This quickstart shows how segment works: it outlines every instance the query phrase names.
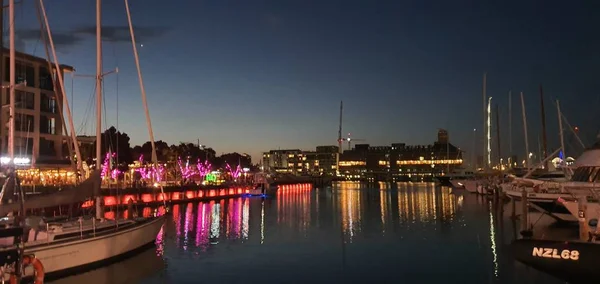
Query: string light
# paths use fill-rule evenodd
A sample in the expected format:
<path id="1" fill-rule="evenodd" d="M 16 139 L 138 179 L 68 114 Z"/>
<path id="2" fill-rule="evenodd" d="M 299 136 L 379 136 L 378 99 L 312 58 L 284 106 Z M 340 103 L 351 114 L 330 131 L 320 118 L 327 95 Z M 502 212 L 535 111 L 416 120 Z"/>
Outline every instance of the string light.
<path id="1" fill-rule="evenodd" d="M 240 165 L 238 164 L 235 170 L 232 169 L 228 163 L 226 163 L 226 167 L 229 172 L 234 179 L 236 179 L 240 176 L 242 171 Z"/>
<path id="2" fill-rule="evenodd" d="M 110 170 L 110 163 L 111 153 L 109 152 L 107 152 L 105 156 L 105 158 L 102 165 L 101 175 L 103 179 L 109 176 Z"/>
<path id="3" fill-rule="evenodd" d="M 158 182 L 162 181 L 165 173 L 165 169 L 163 165 L 159 164 L 158 164 L 156 168 L 149 168 L 144 165 L 143 155 L 140 155 L 138 162 L 140 163 L 140 167 L 134 171 L 136 171 L 140 173 L 141 179 L 148 181 L 152 181 L 153 179 Z"/>
<path id="4" fill-rule="evenodd" d="M 181 174 L 183 178 L 188 179 L 195 175 L 194 169 L 189 165 L 189 159 L 185 164 L 185 166 L 184 166 L 180 157 L 178 157 L 178 164 Z"/>
<path id="5" fill-rule="evenodd" d="M 197 165 L 198 174 L 199 174 L 201 179 L 202 179 L 208 174 L 211 172 L 212 166 L 208 160 L 205 160 L 204 163 L 201 163 L 199 158 L 196 167 Z"/>

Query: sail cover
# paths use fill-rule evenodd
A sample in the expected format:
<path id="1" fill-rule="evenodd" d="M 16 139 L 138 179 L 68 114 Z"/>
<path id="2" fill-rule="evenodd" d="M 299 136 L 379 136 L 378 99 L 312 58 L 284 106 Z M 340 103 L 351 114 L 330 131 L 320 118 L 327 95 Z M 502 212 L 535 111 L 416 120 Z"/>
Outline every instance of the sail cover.
<path id="1" fill-rule="evenodd" d="M 85 201 L 99 192 L 101 181 L 101 172 L 98 170 L 92 172 L 89 178 L 84 181 L 79 185 L 67 188 L 55 193 L 32 197 L 25 200 L 25 209 L 33 209 L 44 208 L 62 205 L 66 205 Z M 14 202 L 16 203 L 0 205 L 0 216 L 6 216 L 9 212 L 18 211 L 20 210 L 20 202 Z"/>

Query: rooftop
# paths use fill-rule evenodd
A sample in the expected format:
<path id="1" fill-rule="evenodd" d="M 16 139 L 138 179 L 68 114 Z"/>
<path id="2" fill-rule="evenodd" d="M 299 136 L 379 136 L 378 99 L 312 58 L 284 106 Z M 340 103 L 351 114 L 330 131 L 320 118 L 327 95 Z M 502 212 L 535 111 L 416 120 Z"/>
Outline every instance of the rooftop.
<path id="1" fill-rule="evenodd" d="M 39 57 L 29 54 L 17 51 L 15 51 L 16 57 L 16 58 L 20 58 L 32 61 L 40 62 L 44 63 L 47 62 L 47 59 Z M 73 72 L 75 71 L 74 67 L 68 65 L 62 64 L 60 64 L 61 69 L 66 72 Z M 9 49 L 7 48 L 3 48 L 3 54 L 7 54 L 9 53 Z M 54 66 L 54 62 L 52 62 L 53 67 Z"/>

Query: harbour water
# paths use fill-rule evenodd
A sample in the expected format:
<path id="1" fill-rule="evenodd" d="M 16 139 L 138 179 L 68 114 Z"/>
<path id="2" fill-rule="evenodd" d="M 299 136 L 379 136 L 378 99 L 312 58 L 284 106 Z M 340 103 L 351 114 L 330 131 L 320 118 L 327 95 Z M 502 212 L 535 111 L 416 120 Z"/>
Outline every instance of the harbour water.
<path id="1" fill-rule="evenodd" d="M 508 245 L 516 235 L 519 227 L 507 217 L 510 206 L 487 198 L 428 183 L 400 183 L 395 186 L 383 183 L 370 188 L 356 183 L 338 183 L 331 188 L 313 189 L 307 186 L 289 186 L 281 190 L 275 198 L 234 198 L 217 201 L 174 205 L 172 213 L 160 234 L 157 246 L 121 262 L 82 274 L 58 280 L 51 283 L 250 283 L 259 282 L 282 283 L 420 283 L 536 283 L 552 284 L 564 282 L 516 262 L 511 255 Z"/>

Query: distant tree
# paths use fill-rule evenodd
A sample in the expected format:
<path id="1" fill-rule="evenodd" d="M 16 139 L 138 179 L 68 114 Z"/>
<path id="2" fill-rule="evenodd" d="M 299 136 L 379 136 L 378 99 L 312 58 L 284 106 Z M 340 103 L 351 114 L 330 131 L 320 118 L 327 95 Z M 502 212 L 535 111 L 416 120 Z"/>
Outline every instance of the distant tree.
<path id="1" fill-rule="evenodd" d="M 118 131 L 114 126 L 112 126 L 106 130 L 101 137 L 101 148 L 102 158 L 104 158 L 107 152 L 110 151 L 117 154 L 117 158 L 119 162 L 126 165 L 131 163 L 133 159 L 130 146 L 130 138 L 126 133 Z M 96 147 L 95 141 L 92 147 Z"/>
<path id="2" fill-rule="evenodd" d="M 172 161 L 170 151 L 169 145 L 165 142 L 161 140 L 155 141 L 155 143 L 157 158 L 158 162 L 166 163 L 167 162 Z M 137 156 L 139 159 L 139 155 L 143 155 L 144 162 L 152 162 L 152 146 L 150 141 L 146 141 L 143 145 L 134 147 L 134 152 L 140 151 Z"/>
<path id="3" fill-rule="evenodd" d="M 239 164 L 241 168 L 249 168 L 252 166 L 251 157 L 250 155 L 244 154 L 240 154 L 236 152 L 232 153 L 223 154 L 216 159 L 214 164 L 219 168 L 220 168 L 224 169 L 228 163 L 231 167 L 235 167 Z"/>

